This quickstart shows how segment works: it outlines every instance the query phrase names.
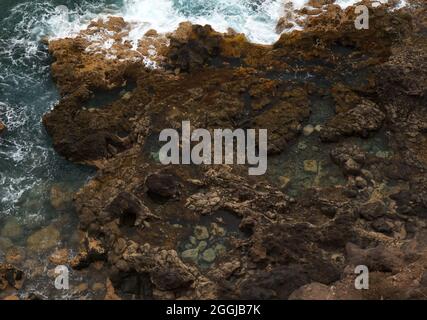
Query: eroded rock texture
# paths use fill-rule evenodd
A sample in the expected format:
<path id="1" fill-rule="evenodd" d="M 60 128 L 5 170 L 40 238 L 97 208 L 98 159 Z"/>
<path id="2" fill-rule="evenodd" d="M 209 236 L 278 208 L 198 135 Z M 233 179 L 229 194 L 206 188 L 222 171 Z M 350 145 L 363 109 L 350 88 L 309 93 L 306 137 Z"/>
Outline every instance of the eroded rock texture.
<path id="1" fill-rule="evenodd" d="M 329 1 L 314 2 L 322 13 L 308 16 L 304 23 L 305 30 L 285 34 L 272 46 L 251 45 L 242 34 L 220 34 L 210 27 L 185 24 L 168 36 L 169 47 L 162 38 L 156 42 L 161 68 L 152 70 L 144 62 L 133 59 L 110 60 L 85 50 L 90 44 L 83 36 L 50 42 L 50 51 L 55 59 L 52 72 L 63 95 L 61 101 L 43 120 L 56 150 L 69 160 L 96 166 L 99 172 L 77 195 L 75 201 L 83 234 L 81 251 L 72 263 L 75 268 L 83 268 L 98 260 L 106 261 L 116 293 L 121 297 L 158 298 L 317 299 L 425 298 L 425 266 L 427 195 L 427 111 L 425 107 L 426 77 L 426 24 L 420 12 L 425 12 L 425 3 L 414 1 L 412 7 L 391 11 L 387 5 L 371 9 L 370 29 L 361 31 L 354 28 L 354 7 L 344 11 Z M 320 182 L 300 189 L 292 196 L 275 176 L 250 177 L 243 166 L 161 166 L 156 159 L 158 133 L 165 128 L 180 129 L 182 120 L 189 120 L 194 128 L 267 128 L 270 159 L 284 154 L 296 144 L 304 127 L 319 107 L 329 103 L 333 110 L 316 129 L 315 146 L 319 153 L 328 153 L 326 165 L 340 171 L 345 182 L 324 185 Z M 354 266 L 367 264 L 372 274 L 371 291 L 359 291 L 354 288 Z M 126 21 L 114 20 L 93 25 L 115 31 L 118 38 L 127 28 Z M 387 151 L 370 152 L 364 148 L 378 137 L 384 137 Z M 116 94 L 113 100 L 95 106 L 93 101 L 105 91 Z M 320 163 L 306 162 L 316 167 L 317 179 L 322 179 Z"/>

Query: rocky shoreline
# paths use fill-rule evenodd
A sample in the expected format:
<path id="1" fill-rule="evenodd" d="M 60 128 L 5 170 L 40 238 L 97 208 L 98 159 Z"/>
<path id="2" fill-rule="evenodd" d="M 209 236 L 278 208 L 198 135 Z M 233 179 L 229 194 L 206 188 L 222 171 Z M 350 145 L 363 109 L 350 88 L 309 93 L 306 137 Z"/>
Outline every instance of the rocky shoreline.
<path id="1" fill-rule="evenodd" d="M 395 9 L 393 3 L 374 7 L 367 1 L 370 11 L 370 29 L 356 31 L 354 6 L 343 10 L 331 1 L 317 0 L 299 14 L 302 29 L 282 34 L 281 39 L 271 46 L 254 44 L 232 30 L 223 35 L 210 27 L 184 23 L 173 33 L 162 35 L 153 30 L 143 37 L 136 48 L 124 40 L 131 26 L 121 18 L 94 22 L 77 37 L 50 41 L 49 50 L 53 57 L 52 74 L 61 94 L 60 103 L 42 119 L 57 152 L 69 160 L 97 168 L 97 175 L 73 197 L 79 220 L 79 251 L 75 252 L 57 250 L 49 257 L 54 264 L 64 263 L 89 277 L 95 271 L 103 275 L 96 297 L 110 299 L 425 299 L 427 292 L 427 170 L 427 113 L 426 104 L 427 72 L 426 5 L 424 1 L 411 0 L 406 8 Z M 264 177 L 249 177 L 244 166 L 163 166 L 158 161 L 158 133 L 165 128 L 180 129 L 181 123 L 188 120 L 197 128 L 269 128 L 268 148 L 270 159 L 277 159 L 296 146 L 298 150 L 314 149 L 312 158 L 298 157 L 306 183 L 299 186 L 282 167 L 275 167 Z M 14 292 L 22 287 L 23 266 L 0 264 L 0 291 Z M 355 290 L 354 271 L 356 265 L 367 265 L 370 271 L 371 290 Z M 95 35 L 104 42 L 114 38 L 112 45 L 99 51 L 89 39 Z M 330 180 L 325 167 L 335 168 L 343 178 L 343 184 Z M 277 27 L 279 31 L 292 27 L 286 14 Z M 378 140 L 385 146 L 374 153 L 365 148 Z M 318 105 L 329 105 L 333 113 L 325 115 Z M 55 232 L 47 230 L 46 237 L 55 238 Z"/>

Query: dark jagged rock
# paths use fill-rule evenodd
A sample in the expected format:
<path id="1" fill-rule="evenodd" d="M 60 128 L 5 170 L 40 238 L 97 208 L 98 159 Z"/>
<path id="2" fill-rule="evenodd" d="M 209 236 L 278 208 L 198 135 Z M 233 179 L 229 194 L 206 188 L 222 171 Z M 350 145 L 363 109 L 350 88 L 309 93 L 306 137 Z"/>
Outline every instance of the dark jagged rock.
<path id="1" fill-rule="evenodd" d="M 338 114 L 328 122 L 326 124 L 322 129 L 320 134 L 323 141 L 328 142 L 338 141 L 342 137 L 355 135 L 367 138 L 370 132 L 379 130 L 381 127 L 385 118 L 385 114 L 381 111 L 375 103 L 366 100 L 357 106 L 343 113 Z"/>
<path id="2" fill-rule="evenodd" d="M 20 270 L 9 264 L 0 264 L 0 295 L 5 291 L 10 289 L 14 289 L 17 290 L 21 289 L 25 278 L 24 273 Z"/>

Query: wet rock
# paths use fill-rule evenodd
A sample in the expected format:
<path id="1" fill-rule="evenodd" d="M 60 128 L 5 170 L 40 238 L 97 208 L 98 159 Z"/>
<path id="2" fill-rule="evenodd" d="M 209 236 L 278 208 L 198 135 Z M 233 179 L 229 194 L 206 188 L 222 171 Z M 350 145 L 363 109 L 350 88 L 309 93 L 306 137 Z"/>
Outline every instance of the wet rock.
<path id="1" fill-rule="evenodd" d="M 7 238 L 14 239 L 15 239 L 19 238 L 22 234 L 22 228 L 17 219 L 13 218 L 8 218 L 0 232 L 0 236 Z"/>
<path id="2" fill-rule="evenodd" d="M 0 251 L 6 252 L 4 251 L 6 251 L 13 246 L 13 242 L 9 239 L 8 238 L 0 237 Z"/>
<path id="3" fill-rule="evenodd" d="M 189 261 L 196 262 L 198 258 L 199 253 L 199 249 L 189 249 L 184 251 L 183 251 L 181 255 L 182 259 Z"/>
<path id="4" fill-rule="evenodd" d="M 358 188 L 362 189 L 368 186 L 367 181 L 363 178 L 359 176 L 355 178 L 355 183 Z"/>
<path id="5" fill-rule="evenodd" d="M 225 228 L 224 228 L 220 226 L 216 223 L 211 223 L 211 229 L 210 231 L 211 235 L 218 237 L 223 237 L 225 236 L 227 232 L 226 232 Z"/>
<path id="6" fill-rule="evenodd" d="M 305 142 L 302 141 L 298 143 L 298 149 L 304 151 L 302 150 L 306 150 L 308 146 L 307 145 Z"/>
<path id="7" fill-rule="evenodd" d="M 225 254 L 227 249 L 226 248 L 225 246 L 221 244 L 216 244 L 218 245 L 215 245 L 214 249 L 217 256 L 220 256 Z"/>
<path id="8" fill-rule="evenodd" d="M 206 250 L 202 253 L 202 259 L 206 262 L 211 263 L 215 261 L 216 257 L 216 253 L 214 249 L 210 248 Z"/>
<path id="9" fill-rule="evenodd" d="M 80 295 L 87 291 L 88 291 L 89 287 L 88 289 L 88 284 L 86 283 L 81 283 L 75 287 L 74 292 L 76 294 Z"/>
<path id="10" fill-rule="evenodd" d="M 91 262 L 91 261 L 86 251 L 80 251 L 76 256 L 69 261 L 71 267 L 76 270 L 80 270 L 85 268 L 89 266 Z"/>
<path id="11" fill-rule="evenodd" d="M 106 219 L 108 221 L 115 219 L 119 219 L 120 226 L 135 227 L 143 227 L 147 225 L 149 220 L 156 219 L 160 218 L 152 213 L 151 213 L 150 209 L 146 207 L 140 199 L 133 194 L 126 192 L 122 192 L 109 204 L 105 211 Z"/>
<path id="12" fill-rule="evenodd" d="M 176 166 L 157 174 L 152 184 L 147 179 L 150 172 L 158 172 L 159 167 L 148 161 L 142 149 L 151 147 L 150 136 L 165 128 L 179 128 L 183 118 L 200 128 L 269 128 L 269 154 L 282 152 L 293 143 L 310 115 L 313 94 L 336 100 L 335 115 L 320 131 L 325 141 L 335 141 L 348 136 L 367 137 L 383 125 L 391 132 L 393 154 L 409 169 L 399 175 L 409 182 L 412 195 L 397 195 L 395 202 L 398 213 L 421 215 L 426 208 L 422 180 L 415 182 L 413 176 L 421 176 L 424 161 L 425 109 L 420 101 L 423 84 L 411 85 L 416 68 L 408 66 L 415 60 L 408 55 L 399 55 L 396 47 L 407 35 L 408 20 L 402 10 L 386 10 L 384 6 L 370 10 L 370 29 L 363 32 L 354 29 L 354 7 L 344 11 L 339 6 L 327 5 L 323 14 L 304 16 L 304 30 L 283 34 L 278 42 L 271 46 L 253 45 L 238 33 L 220 34 L 211 28 L 184 23 L 170 37 L 171 45 L 165 52 L 164 69 L 148 72 L 142 64 L 103 59 L 85 52 L 89 44 L 83 36 L 50 44 L 50 49 L 56 61 L 52 70 L 63 97 L 53 111 L 44 117 L 44 122 L 58 152 L 76 162 L 95 164 L 100 172 L 76 196 L 76 208 L 81 221 L 80 229 L 99 243 L 112 270 L 106 272 L 115 280 L 106 286 L 112 296 L 127 295 L 138 298 L 208 299 L 225 298 L 285 299 L 302 286 L 318 282 L 330 287 L 345 280 L 343 253 L 347 242 L 352 241 L 365 248 L 347 255 L 351 263 L 367 261 L 378 270 L 396 270 L 400 262 L 391 259 L 401 253 L 389 251 L 381 263 L 374 258 L 382 252 L 369 252 L 375 244 L 402 245 L 402 225 L 396 221 L 396 239 L 373 232 L 376 223 L 387 216 L 373 218 L 372 222 L 359 221 L 356 208 L 362 207 L 365 201 L 377 199 L 379 191 L 371 189 L 383 183 L 383 162 L 352 147 L 333 150 L 330 158 L 349 176 L 363 175 L 369 186 L 351 176 L 348 186 L 310 188 L 296 199 L 289 198 L 283 191 L 263 180 L 251 179 L 236 166 Z M 208 279 L 193 265 L 184 263 L 175 251 L 169 248 L 176 243 L 174 236 L 182 231 L 176 227 L 170 233 L 169 219 L 211 214 L 225 209 L 241 219 L 240 226 L 248 240 L 234 239 L 225 257 L 233 262 L 210 271 Z M 129 100 L 120 99 L 102 108 L 87 110 L 83 107 L 96 91 L 117 88 L 130 81 L 138 83 Z M 119 217 L 144 210 L 144 200 L 151 211 L 167 216 L 145 231 L 124 229 Z M 119 31 L 118 38 L 130 27 L 123 20 L 95 23 L 93 28 Z M 387 287 L 387 272 L 379 271 L 380 295 L 389 296 L 391 286 Z M 91 264 L 87 251 L 90 244 L 85 241 L 78 266 Z M 378 64 L 383 64 L 386 84 L 371 69 Z M 332 88 L 317 88 L 317 78 L 330 81 Z M 413 279 L 420 279 L 422 266 L 421 262 L 415 267 Z M 205 245 L 194 238 L 190 248 L 206 249 Z M 308 77 L 300 84 L 300 74 L 314 75 L 315 83 Z M 388 98 L 376 86 L 388 87 Z M 184 182 L 182 187 L 175 185 L 178 175 Z M 295 75 L 295 80 L 282 79 L 282 75 Z M 162 174 L 175 176 L 172 180 L 159 178 Z M 326 204 L 334 210 L 321 212 Z M 372 180 L 362 170 L 370 170 Z M 181 201 L 163 201 L 179 197 Z M 417 58 L 418 65 L 423 65 L 423 59 Z M 190 179 L 201 182 L 186 184 Z M 400 81 L 393 83 L 392 74 Z M 232 277 L 232 286 L 225 282 Z M 211 249 L 216 249 L 215 243 L 210 243 Z M 198 251 L 198 263 L 203 259 Z M 113 203 L 113 210 L 106 210 Z M 422 49 L 416 55 L 422 57 Z M 390 169 L 404 167 L 395 165 Z"/>
<path id="13" fill-rule="evenodd" d="M 290 178 L 286 176 L 283 176 L 279 178 L 280 184 L 281 184 L 281 188 L 287 188 L 289 185 L 291 181 L 291 179 Z"/>
<path id="14" fill-rule="evenodd" d="M 86 240 L 86 245 L 88 256 L 88 258 L 91 262 L 96 261 L 103 260 L 105 259 L 106 251 L 103 244 L 101 240 L 95 238 L 89 237 Z"/>
<path id="15" fill-rule="evenodd" d="M 178 258 L 176 252 L 165 252 L 158 257 L 158 261 L 151 273 L 151 279 L 154 285 L 160 290 L 173 290 L 181 288 L 185 288 L 192 284 L 195 280 L 194 276 L 190 273 L 188 269 Z"/>
<path id="16" fill-rule="evenodd" d="M 291 29 L 295 24 L 291 21 L 288 20 L 288 18 L 282 17 L 281 17 L 278 22 L 276 26 L 276 33 L 280 34 L 287 29 Z"/>
<path id="17" fill-rule="evenodd" d="M 327 122 L 320 132 L 321 141 L 330 142 L 338 141 L 342 137 L 355 135 L 367 138 L 369 133 L 380 129 L 385 118 L 385 114 L 381 111 L 377 105 L 371 101 L 365 100 L 363 103 L 354 108 L 353 108 L 346 112 L 338 114 L 331 120 Z"/>
<path id="18" fill-rule="evenodd" d="M 29 250 L 34 251 L 45 251 L 58 245 L 60 238 L 60 234 L 58 230 L 54 226 L 50 225 L 50 226 L 44 228 L 32 234 L 27 240 L 27 246 Z"/>
<path id="19" fill-rule="evenodd" d="M 201 241 L 197 247 L 196 249 L 200 252 L 204 251 L 207 247 L 208 245 L 206 241 Z"/>
<path id="20" fill-rule="evenodd" d="M 56 265 L 63 265 L 67 264 L 68 260 L 69 252 L 67 249 L 58 249 L 50 255 L 49 260 L 52 263 Z"/>
<path id="21" fill-rule="evenodd" d="M 201 68 L 205 65 L 211 63 L 212 59 L 219 55 L 220 51 L 220 36 L 209 25 L 203 26 L 193 26 L 188 23 L 181 23 L 177 31 L 170 36 L 170 47 L 168 56 L 174 67 L 173 69 L 179 68 L 181 70 L 185 72 L 197 70 Z"/>
<path id="22" fill-rule="evenodd" d="M 105 294 L 104 300 L 121 300 L 119 296 L 116 293 L 113 285 L 110 279 L 107 279 L 106 284 L 106 296 Z"/>
<path id="23" fill-rule="evenodd" d="M 0 292 L 4 290 L 11 289 L 15 289 L 19 290 L 23 286 L 24 278 L 24 273 L 20 270 L 14 267 L 13 265 L 0 263 Z"/>
<path id="24" fill-rule="evenodd" d="M 189 237 L 191 245 L 195 246 L 196 244 L 197 246 L 197 240 L 194 236 L 190 236 L 190 239 Z"/>
<path id="25" fill-rule="evenodd" d="M 170 174 L 160 173 L 156 173 L 148 176 L 146 182 L 146 186 L 150 195 L 164 198 L 169 199 L 178 197 L 180 193 L 179 189 L 180 185 L 178 178 Z"/>
<path id="26" fill-rule="evenodd" d="M 50 195 L 50 199 L 52 207 L 58 210 L 61 209 L 65 208 L 66 204 L 72 201 L 73 196 L 72 193 L 63 190 L 60 186 L 56 185 L 54 185 L 51 189 Z"/>
<path id="27" fill-rule="evenodd" d="M 130 92 L 126 92 L 122 97 L 123 100 L 125 101 L 129 101 L 132 97 L 132 93 Z"/>
<path id="28" fill-rule="evenodd" d="M 13 265 L 20 265 L 24 260 L 26 256 L 26 253 L 24 248 L 18 247 L 12 247 L 8 249 L 5 256 L 6 262 Z"/>
<path id="29" fill-rule="evenodd" d="M 158 32 L 154 29 L 151 29 L 147 31 L 144 36 L 147 37 L 153 37 L 158 36 Z"/>
<path id="30" fill-rule="evenodd" d="M 314 125 L 308 125 L 304 127 L 303 132 L 304 136 L 310 136 L 315 130 L 313 126 Z"/>

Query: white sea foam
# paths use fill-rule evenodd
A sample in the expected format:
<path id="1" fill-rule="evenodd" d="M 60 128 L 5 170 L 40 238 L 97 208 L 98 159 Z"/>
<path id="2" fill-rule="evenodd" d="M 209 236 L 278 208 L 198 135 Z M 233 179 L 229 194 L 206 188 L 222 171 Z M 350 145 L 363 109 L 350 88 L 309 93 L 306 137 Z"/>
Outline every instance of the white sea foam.
<path id="1" fill-rule="evenodd" d="M 131 40 L 136 45 L 138 40 L 150 29 L 155 29 L 161 33 L 170 32 L 176 29 L 180 22 L 189 21 L 199 24 L 209 24 L 218 31 L 223 32 L 230 28 L 243 33 L 253 42 L 265 44 L 270 44 L 276 41 L 280 36 L 274 31 L 278 20 L 283 14 L 283 5 L 287 2 L 292 2 L 295 9 L 301 9 L 309 0 L 268 0 L 262 1 L 244 0 L 123 0 L 123 5 L 119 7 L 113 6 L 84 6 L 84 11 L 70 10 L 62 6 L 52 9 L 42 20 L 43 24 L 48 26 L 46 31 L 54 38 L 73 37 L 80 31 L 88 26 L 90 20 L 97 18 L 105 18 L 112 15 L 121 16 L 133 26 L 127 40 Z M 361 0 L 339 0 L 335 3 L 345 8 L 358 2 Z M 389 0 L 378 0 L 377 2 L 385 3 Z M 404 6 L 406 2 L 402 0 L 400 6 Z"/>

